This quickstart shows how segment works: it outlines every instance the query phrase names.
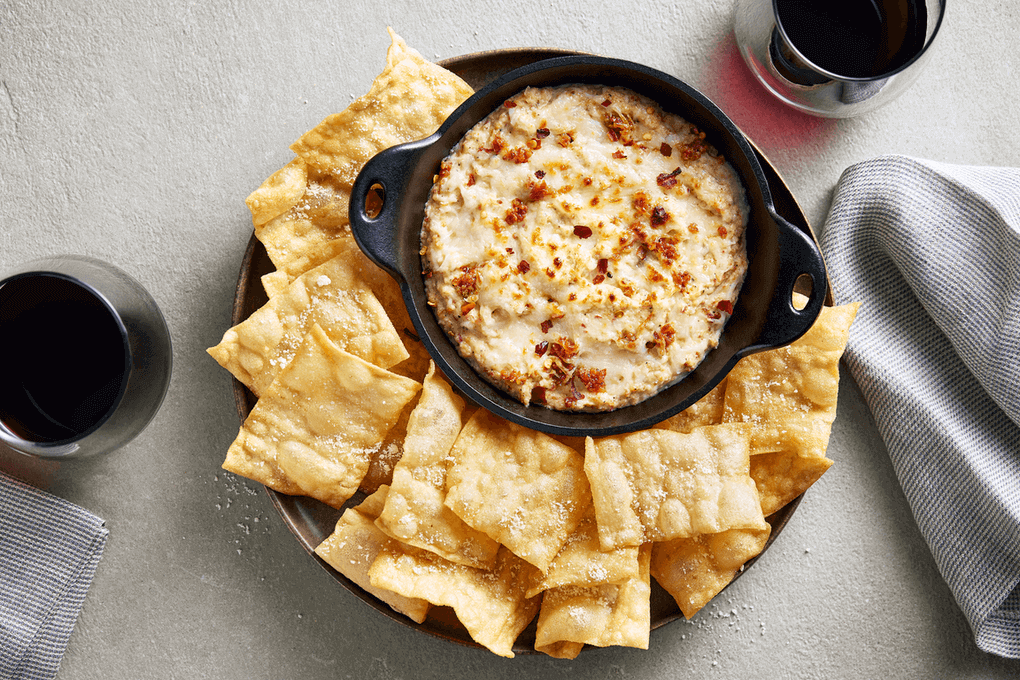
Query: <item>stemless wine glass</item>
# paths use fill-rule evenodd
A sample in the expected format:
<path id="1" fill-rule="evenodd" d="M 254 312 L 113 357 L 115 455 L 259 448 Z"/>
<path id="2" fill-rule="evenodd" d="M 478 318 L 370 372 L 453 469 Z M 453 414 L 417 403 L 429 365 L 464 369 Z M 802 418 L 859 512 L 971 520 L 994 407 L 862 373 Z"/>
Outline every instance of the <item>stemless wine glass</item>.
<path id="1" fill-rule="evenodd" d="M 900 95 L 917 77 L 941 25 L 945 11 L 945 0 L 737 0 L 733 33 L 741 54 L 755 76 L 771 93 L 790 106 L 813 115 L 836 118 L 853 116 L 873 110 Z"/>
<path id="2" fill-rule="evenodd" d="M 4 378 L 0 382 L 0 441 L 16 451 L 40 457 L 59 458 L 109 452 L 122 446 L 139 434 L 157 413 L 169 385 L 172 363 L 172 341 L 164 318 L 152 297 L 135 279 L 113 265 L 91 258 L 76 256 L 55 256 L 29 262 L 0 275 L 0 359 Z"/>

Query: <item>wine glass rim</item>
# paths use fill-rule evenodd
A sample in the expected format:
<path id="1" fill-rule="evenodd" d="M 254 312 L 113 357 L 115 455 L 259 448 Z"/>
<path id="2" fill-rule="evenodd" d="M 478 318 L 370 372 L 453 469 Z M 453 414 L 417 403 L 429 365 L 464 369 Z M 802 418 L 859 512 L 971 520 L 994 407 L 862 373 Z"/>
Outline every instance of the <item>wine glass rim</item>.
<path id="1" fill-rule="evenodd" d="M 922 48 L 907 61 L 895 68 L 870 77 L 852 77 L 839 74 L 823 68 L 807 57 L 796 47 L 788 35 L 779 18 L 777 4 L 780 0 L 771 0 L 776 27 L 786 44 L 796 55 L 802 61 L 813 70 L 831 80 L 850 83 L 871 83 L 885 80 L 908 69 L 924 56 L 934 41 L 940 30 L 945 14 L 947 0 L 937 0 L 939 10 L 935 25 Z M 927 0 L 921 0 L 927 6 Z"/>
<path id="2" fill-rule="evenodd" d="M 20 447 L 28 446 L 40 452 L 48 451 L 58 455 L 63 455 L 104 425 L 118 408 L 125 395 L 133 360 L 133 354 L 126 325 L 115 307 L 100 290 L 79 278 L 57 271 L 50 270 L 42 266 L 38 270 L 22 271 L 0 280 L 0 289 L 17 280 L 35 277 L 47 277 L 59 279 L 72 283 L 86 292 L 103 305 L 117 327 L 122 343 L 124 364 L 117 395 L 106 412 L 89 427 L 68 438 L 37 441 L 20 437 L 0 421 L 0 441 Z"/>

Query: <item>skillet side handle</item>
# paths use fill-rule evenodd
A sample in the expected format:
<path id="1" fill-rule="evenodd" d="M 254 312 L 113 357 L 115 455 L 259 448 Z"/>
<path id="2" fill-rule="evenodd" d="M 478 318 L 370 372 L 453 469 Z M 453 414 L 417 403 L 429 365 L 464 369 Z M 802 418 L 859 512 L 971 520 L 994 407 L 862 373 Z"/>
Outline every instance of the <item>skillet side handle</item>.
<path id="1" fill-rule="evenodd" d="M 373 156 L 360 171 L 352 187 L 348 210 L 350 224 L 354 238 L 360 249 L 374 262 L 399 281 L 405 278 L 401 266 L 403 246 L 398 220 L 402 198 L 406 193 L 412 173 L 407 172 L 419 150 L 419 144 L 413 143 L 391 147 Z M 375 186 L 382 187 L 382 205 L 378 214 L 372 218 L 366 211 L 366 201 Z"/>
<path id="2" fill-rule="evenodd" d="M 828 294 L 828 284 L 825 264 L 819 248 L 811 236 L 773 212 L 772 216 L 776 224 L 779 240 L 780 265 L 776 289 L 770 304 L 765 325 L 755 344 L 763 348 L 783 346 L 793 342 L 809 330 L 817 318 Z M 806 306 L 799 310 L 793 306 L 792 297 L 797 281 L 803 276 L 809 277 L 811 282 L 811 292 Z"/>

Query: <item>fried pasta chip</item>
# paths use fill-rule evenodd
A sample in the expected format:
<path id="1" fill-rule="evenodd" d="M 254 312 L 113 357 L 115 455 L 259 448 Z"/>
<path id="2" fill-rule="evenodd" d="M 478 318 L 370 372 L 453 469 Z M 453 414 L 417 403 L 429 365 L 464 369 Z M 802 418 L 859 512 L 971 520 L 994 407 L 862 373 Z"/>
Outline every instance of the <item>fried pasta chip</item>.
<path id="1" fill-rule="evenodd" d="M 448 472 L 446 505 L 468 525 L 486 534 L 544 572 L 579 523 L 590 501 L 590 492 L 583 468 L 583 457 L 574 450 L 548 436 L 501 419 L 480 409 L 464 427 L 451 452 L 454 462 Z"/>
<path id="2" fill-rule="evenodd" d="M 393 539 L 388 537 L 375 526 L 375 521 L 384 504 L 389 487 L 381 486 L 378 491 L 353 508 L 348 508 L 339 519 L 332 534 L 316 547 L 314 552 L 332 567 L 369 593 L 416 622 L 421 624 L 425 619 L 430 605 L 427 601 L 417 598 L 406 598 L 392 591 L 372 586 L 369 577 L 369 569 L 380 551 L 385 547 L 395 548 Z"/>
<path id="3" fill-rule="evenodd" d="M 601 547 L 605 550 L 623 546 L 637 546 L 649 541 L 661 541 L 736 528 L 762 529 L 766 527 L 755 485 L 749 474 L 749 453 L 746 425 L 725 424 L 701 428 L 690 434 L 654 429 L 595 440 L 587 438 L 585 471 L 591 484 Z"/>
<path id="4" fill-rule="evenodd" d="M 419 391 L 420 385 L 415 381 L 390 373 L 339 349 L 317 325 L 313 325 L 304 343 L 293 359 L 255 405 L 227 452 L 224 469 L 261 483 L 283 493 L 308 495 L 338 509 L 356 491 L 368 468 L 371 457 L 406 405 Z"/>
<path id="5" fill-rule="evenodd" d="M 342 253 L 294 280 L 285 291 L 273 297 L 244 321 L 227 331 L 218 345 L 207 351 L 257 396 L 261 396 L 279 373 L 290 361 L 313 323 L 319 325 L 339 348 L 382 368 L 387 369 L 407 359 L 409 355 L 382 305 L 359 275 L 349 254 Z"/>
<path id="6" fill-rule="evenodd" d="M 623 547 L 605 551 L 601 551 L 593 506 L 589 504 L 588 509 L 576 529 L 568 538 L 563 547 L 550 564 L 546 574 L 528 592 L 528 596 L 532 597 L 546 590 L 567 586 L 589 587 L 622 583 L 639 575 L 638 547 Z"/>
<path id="7" fill-rule="evenodd" d="M 424 382 L 418 405 L 411 414 L 403 447 L 403 455 L 393 471 L 393 482 L 384 508 L 377 522 L 381 530 L 404 543 L 432 552 L 454 563 L 485 569 L 492 568 L 500 545 L 484 533 L 469 526 L 445 505 L 447 471 L 452 459 L 451 450 L 461 431 L 465 402 L 436 371 L 433 364 Z"/>
<path id="8" fill-rule="evenodd" d="M 293 278 L 336 255 L 337 243 L 349 230 L 348 206 L 354 180 L 366 161 L 380 151 L 397 144 L 422 138 L 435 131 L 450 113 L 474 91 L 455 74 L 424 59 L 390 30 L 392 43 L 387 53 L 387 64 L 368 92 L 342 112 L 330 115 L 291 146 L 298 157 L 265 181 L 247 200 L 256 234 L 276 268 Z"/>
<path id="9" fill-rule="evenodd" d="M 309 171 L 300 159 L 296 159 L 272 176 L 248 198 L 248 204 L 252 212 L 255 237 L 262 243 L 275 268 L 291 279 L 335 256 L 340 245 L 337 240 L 349 234 L 348 207 L 350 196 L 349 188 L 342 187 L 332 178 Z M 262 223 L 258 220 L 273 211 L 262 208 L 263 199 L 257 199 L 257 207 L 253 207 L 253 197 L 272 190 L 274 196 L 279 196 L 276 206 L 284 205 L 282 196 L 290 199 L 296 194 L 299 198 L 282 212 Z M 305 172 L 297 172 L 294 167 L 301 167 Z"/>
<path id="10" fill-rule="evenodd" d="M 260 228 L 271 220 L 283 214 L 295 206 L 305 194 L 308 180 L 307 168 L 301 159 L 294 159 L 267 179 L 262 185 L 248 196 L 246 203 L 250 210 L 255 228 Z"/>
<path id="11" fill-rule="evenodd" d="M 700 427 L 723 423 L 724 404 L 726 387 L 726 379 L 695 403 L 683 411 L 655 425 L 654 428 L 671 430 L 682 433 L 689 433 Z"/>
<path id="12" fill-rule="evenodd" d="M 758 489 L 763 513 L 767 516 L 779 510 L 799 496 L 817 481 L 833 464 L 832 460 L 823 456 L 801 456 L 793 452 L 780 451 L 772 453 L 760 454 L 751 456 L 750 473 Z"/>
<path id="13" fill-rule="evenodd" d="M 383 548 L 368 572 L 373 586 L 393 591 L 406 597 L 421 598 L 434 605 L 451 607 L 474 641 L 501 656 L 513 658 L 513 643 L 538 612 L 541 598 L 526 598 L 526 587 L 537 577 L 537 570 L 505 548 L 500 548 L 494 567 L 488 570 L 454 564 L 431 553 L 411 548 L 392 550 Z"/>
<path id="14" fill-rule="evenodd" d="M 729 584 L 747 561 L 761 553 L 772 529 L 766 525 L 766 529 L 733 529 L 714 534 L 707 534 L 657 543 L 652 546 L 651 575 L 674 599 L 688 620 Z"/>
<path id="15" fill-rule="evenodd" d="M 647 544 L 639 550 L 639 573 L 617 585 L 604 585 L 587 587 L 563 586 L 546 591 L 543 597 L 536 632 L 535 649 L 554 657 L 571 659 L 577 656 L 586 644 L 601 647 L 614 645 L 647 649 L 650 631 L 650 566 L 651 544 Z"/>
<path id="16" fill-rule="evenodd" d="M 363 165 L 378 152 L 397 144 L 422 138 L 434 132 L 461 103 L 474 93 L 470 86 L 451 72 L 426 60 L 390 30 L 392 42 L 387 54 L 387 66 L 373 83 L 368 93 L 354 102 L 343 112 L 331 115 L 293 144 L 291 148 L 307 165 L 335 178 L 344 186 L 351 187 Z"/>
<path id="17" fill-rule="evenodd" d="M 275 270 L 262 276 L 260 280 L 266 293 L 268 298 L 271 298 L 286 291 L 290 283 L 290 277 L 283 271 Z"/>
<path id="18" fill-rule="evenodd" d="M 818 319 L 807 333 L 791 345 L 746 357 L 740 360 L 728 376 L 723 421 L 747 423 L 751 428 L 751 473 L 757 482 L 765 514 L 771 514 L 796 497 L 817 480 L 832 464 L 826 453 L 837 404 L 840 359 L 845 349 L 850 327 L 859 305 L 855 303 L 836 307 L 823 307 Z"/>

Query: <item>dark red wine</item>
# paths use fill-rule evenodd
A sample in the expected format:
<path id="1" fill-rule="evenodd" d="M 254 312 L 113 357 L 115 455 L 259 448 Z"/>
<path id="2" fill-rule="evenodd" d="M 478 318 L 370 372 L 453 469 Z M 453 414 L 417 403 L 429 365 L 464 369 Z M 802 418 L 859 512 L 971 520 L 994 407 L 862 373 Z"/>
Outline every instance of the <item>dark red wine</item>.
<path id="1" fill-rule="evenodd" d="M 127 338 L 122 326 L 108 306 L 88 288 L 73 280 L 52 274 L 31 274 L 12 279 L 0 286 L 0 355 L 3 365 L 0 387 L 0 418 L 7 429 L 23 439 L 36 442 L 60 441 L 81 435 L 99 424 L 117 403 L 128 366 Z"/>
<path id="2" fill-rule="evenodd" d="M 924 49 L 927 24 L 927 9 L 924 0 L 773 0 L 778 22 L 790 44 L 813 64 L 833 74 L 849 78 L 874 78 L 901 68 Z"/>

